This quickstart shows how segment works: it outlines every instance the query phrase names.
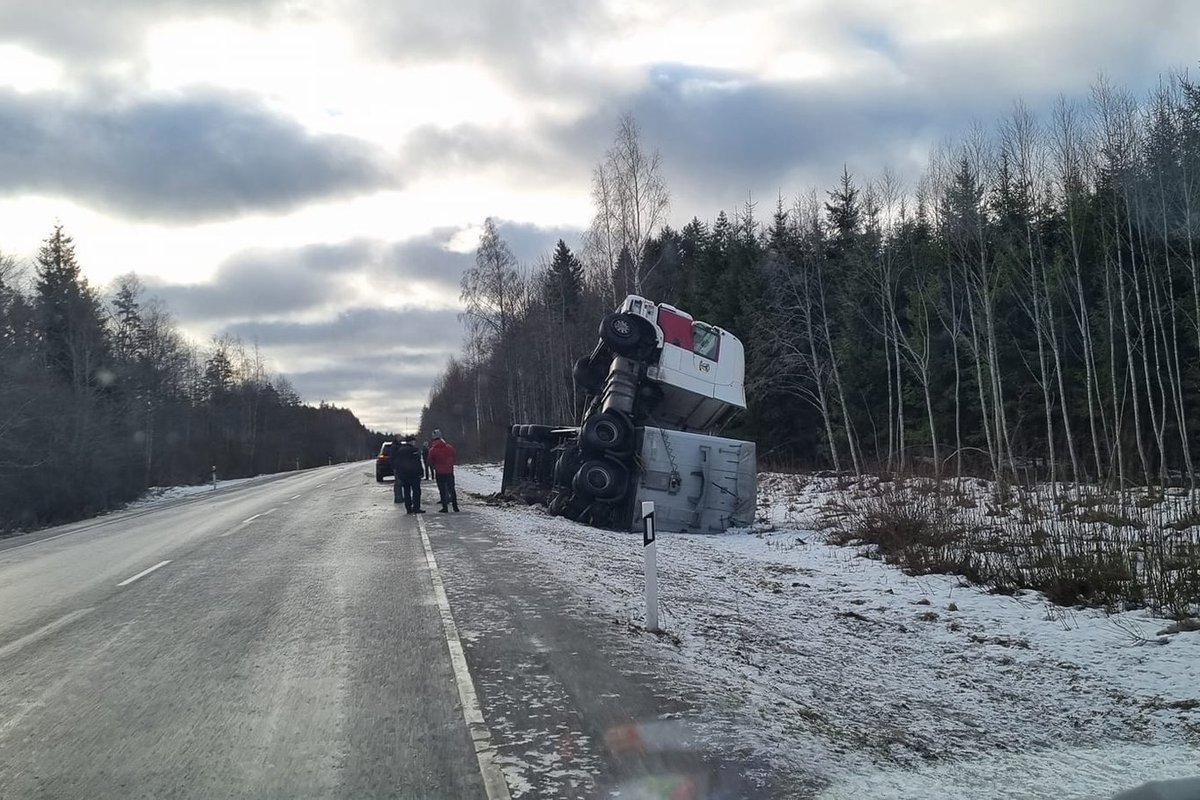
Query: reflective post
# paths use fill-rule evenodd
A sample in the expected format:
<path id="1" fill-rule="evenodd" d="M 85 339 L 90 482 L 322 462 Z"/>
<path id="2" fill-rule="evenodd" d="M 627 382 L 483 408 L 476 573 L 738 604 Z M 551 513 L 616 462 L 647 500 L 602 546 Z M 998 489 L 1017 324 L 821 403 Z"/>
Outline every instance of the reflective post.
<path id="1" fill-rule="evenodd" d="M 216 467 L 214 464 L 212 467 L 212 489 L 215 491 L 217 487 L 217 480 Z"/>
<path id="2" fill-rule="evenodd" d="M 659 632 L 656 551 L 654 517 L 654 501 L 644 501 L 641 505 L 642 510 L 646 606 L 646 630 L 655 633 Z"/>

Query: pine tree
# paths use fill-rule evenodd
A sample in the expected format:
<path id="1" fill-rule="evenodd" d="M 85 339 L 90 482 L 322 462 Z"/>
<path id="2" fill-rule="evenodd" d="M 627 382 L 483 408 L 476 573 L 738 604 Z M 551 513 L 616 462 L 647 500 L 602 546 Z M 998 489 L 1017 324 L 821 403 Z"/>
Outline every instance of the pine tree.
<path id="1" fill-rule="evenodd" d="M 114 357 L 121 362 L 128 362 L 134 359 L 142 339 L 142 325 L 140 301 L 142 286 L 137 276 L 132 273 L 118 278 L 116 282 L 117 290 L 112 302 L 114 334 L 113 339 Z"/>
<path id="2" fill-rule="evenodd" d="M 830 199 L 825 205 L 826 212 L 835 237 L 835 241 L 845 246 L 860 229 L 862 222 L 862 211 L 859 193 L 845 164 L 838 189 L 827 193 Z"/>
<path id="3" fill-rule="evenodd" d="M 573 314 L 579 305 L 583 290 L 583 265 L 561 238 L 559 239 L 543 280 L 542 290 L 543 300 L 548 307 L 564 315 Z"/>
<path id="4" fill-rule="evenodd" d="M 62 224 L 56 224 L 52 233 L 43 243 L 36 258 L 36 303 L 39 314 L 44 358 L 48 368 L 78 390 L 86 383 L 96 378 L 105 356 L 105 340 L 99 302 L 94 292 L 88 285 L 77 262 L 72 238 L 64 233 Z"/>

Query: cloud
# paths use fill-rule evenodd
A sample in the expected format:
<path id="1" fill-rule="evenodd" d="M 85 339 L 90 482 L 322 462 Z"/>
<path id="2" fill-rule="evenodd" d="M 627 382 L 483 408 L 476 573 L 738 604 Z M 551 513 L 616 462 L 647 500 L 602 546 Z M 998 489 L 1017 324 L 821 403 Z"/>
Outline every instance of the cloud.
<path id="1" fill-rule="evenodd" d="M 292 250 L 246 252 L 235 255 L 220 266 L 212 281 L 198 284 L 170 284 L 157 279 L 147 280 L 148 291 L 165 301 L 174 315 L 186 324 L 252 318 L 266 318 L 309 311 L 348 301 L 351 296 L 345 279 L 371 257 L 372 247 L 368 242 L 355 241 L 336 245 L 319 244 Z"/>
<path id="2" fill-rule="evenodd" d="M 384 320 L 371 318 L 371 314 L 392 315 L 395 304 L 457 313 L 462 275 L 475 264 L 474 249 L 450 247 L 461 238 L 473 244 L 473 229 L 444 227 L 395 243 L 360 238 L 337 243 L 316 243 L 293 248 L 261 249 L 239 252 L 221 263 L 211 281 L 193 284 L 168 283 L 160 278 L 145 278 L 149 293 L 162 299 L 181 322 L 192 327 L 225 326 L 252 321 L 269 322 L 269 331 L 312 331 L 318 328 L 287 328 L 286 317 L 350 314 L 339 322 L 339 331 L 354 325 L 378 327 Z M 583 233 L 579 229 L 501 221 L 498 229 L 520 263 L 535 269 L 549 255 L 560 237 L 576 250 Z"/>
<path id="3" fill-rule="evenodd" d="M 428 0 L 395 0 L 385 3 L 361 0 L 349 17 L 358 24 L 362 37 L 390 59 L 403 63 L 417 63 L 463 59 L 484 63 L 533 93 L 565 85 L 596 82 L 598 77 L 585 68 L 572 69 L 581 45 L 613 30 L 613 18 L 605 3 L 594 0 L 558 0 L 549 4 L 540 0 L 509 0 L 499 3 L 488 0 L 461 0 L 432 8 Z"/>
<path id="4" fill-rule="evenodd" d="M 377 189 L 392 182 L 380 153 L 351 137 L 313 135 L 249 97 L 213 92 L 114 103 L 100 98 L 77 99 L 58 93 L 21 94 L 0 89 L 0 170 L 5 194 L 42 193 L 67 195 L 121 215 L 181 222 L 232 218 L 248 212 L 289 210 L 308 202 Z"/>
<path id="5" fill-rule="evenodd" d="M 277 369 L 286 374 L 303 398 L 312 403 L 323 400 L 352 408 L 367 425 L 380 429 L 399 430 L 407 417 L 414 426 L 433 383 L 460 346 L 462 333 L 455 310 L 355 308 L 341 312 L 332 320 L 309 324 L 293 322 L 244 322 L 229 327 L 228 332 L 247 341 L 256 341 Z"/>
<path id="6" fill-rule="evenodd" d="M 36 3 L 9 2 L 0 4 L 0 28 L 8 39 L 25 43 L 65 61 L 94 66 L 97 62 L 128 58 L 141 42 L 146 26 L 159 19 L 187 14 L 199 16 L 216 14 L 235 15 L 248 19 L 263 19 L 269 16 L 272 9 L 284 6 L 279 0 L 105 0 L 99 3 L 92 0 L 40 0 Z"/>
<path id="7" fill-rule="evenodd" d="M 333 319 L 311 323 L 284 321 L 265 322 L 257 321 L 241 322 L 227 327 L 228 332 L 243 339 L 258 341 L 261 346 L 282 351 L 291 348 L 308 354 L 312 359 L 336 360 L 368 349 L 371 358 L 404 353 L 453 352 L 461 341 L 462 332 L 458 323 L 456 310 L 442 309 L 357 307 L 340 311 Z M 383 363 L 378 368 L 389 368 L 391 364 Z"/>

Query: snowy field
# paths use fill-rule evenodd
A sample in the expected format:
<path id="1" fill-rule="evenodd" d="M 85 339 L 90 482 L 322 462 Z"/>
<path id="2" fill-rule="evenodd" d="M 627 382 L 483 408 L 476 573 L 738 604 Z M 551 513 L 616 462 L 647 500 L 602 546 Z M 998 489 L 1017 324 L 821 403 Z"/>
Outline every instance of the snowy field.
<path id="1" fill-rule="evenodd" d="M 1200 774 L 1200 633 L 1158 635 L 1168 624 L 1141 611 L 1115 615 L 1055 607 L 1033 592 L 1013 597 L 987 594 L 951 576 L 909 577 L 853 548 L 829 545 L 811 527 L 828 502 L 853 502 L 828 485 L 796 489 L 780 476 L 763 476 L 760 512 L 776 529 L 711 536 L 660 534 L 658 544 L 664 656 L 677 662 L 680 686 L 704 698 L 709 723 L 703 731 L 712 747 L 723 747 L 722 730 L 738 729 L 738 746 L 750 748 L 779 769 L 815 775 L 823 798 L 1103 798 L 1145 781 Z M 512 538 L 510 544 L 571 584 L 593 607 L 635 626 L 644 621 L 640 536 L 597 530 L 547 515 L 537 508 L 484 507 L 480 510 Z M 464 491 L 490 495 L 499 489 L 499 467 L 459 467 L 459 485 Z"/>

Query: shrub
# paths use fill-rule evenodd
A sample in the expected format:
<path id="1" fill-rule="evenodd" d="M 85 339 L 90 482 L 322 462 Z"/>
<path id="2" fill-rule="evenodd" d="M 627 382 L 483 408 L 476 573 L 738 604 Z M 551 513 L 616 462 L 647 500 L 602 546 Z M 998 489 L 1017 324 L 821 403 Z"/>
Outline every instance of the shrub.
<path id="1" fill-rule="evenodd" d="M 958 573 L 968 552 L 962 545 L 966 538 L 966 531 L 958 521 L 953 507 L 939 500 L 939 495 L 931 493 L 908 497 L 896 488 L 888 487 L 863 501 L 843 518 L 833 540 L 837 543 L 858 543 L 870 546 L 883 560 L 897 565 L 911 574 Z"/>
<path id="2" fill-rule="evenodd" d="M 1176 519 L 1166 523 L 1165 527 L 1175 531 L 1183 531 L 1196 526 L 1200 526 L 1200 510 L 1193 509 L 1184 513 Z"/>
<path id="3" fill-rule="evenodd" d="M 1080 522 L 1092 524 L 1097 523 L 1110 525 L 1114 527 L 1143 529 L 1147 527 L 1146 523 L 1105 509 L 1097 508 L 1092 508 L 1076 515 L 1076 519 Z"/>
<path id="4" fill-rule="evenodd" d="M 913 574 L 955 574 L 994 593 L 1013 594 L 1029 588 L 1043 592 L 1055 605 L 1103 607 L 1112 611 L 1145 607 L 1177 620 L 1200 617 L 1200 533 L 1190 528 L 1200 522 L 1200 513 L 1178 518 L 1169 527 L 1119 514 L 1103 506 L 1106 496 L 1077 489 L 1078 504 L 1063 503 L 1056 514 L 1025 514 L 986 522 L 987 511 L 963 509 L 960 496 L 952 491 L 932 491 L 899 481 L 876 487 L 871 494 L 837 506 L 829 541 L 836 544 L 858 544 L 867 547 L 870 554 Z M 1010 490 L 1004 502 L 989 504 L 990 513 L 1005 513 L 1006 507 L 1035 504 L 1043 512 L 1049 498 L 1038 499 L 1038 493 Z"/>

